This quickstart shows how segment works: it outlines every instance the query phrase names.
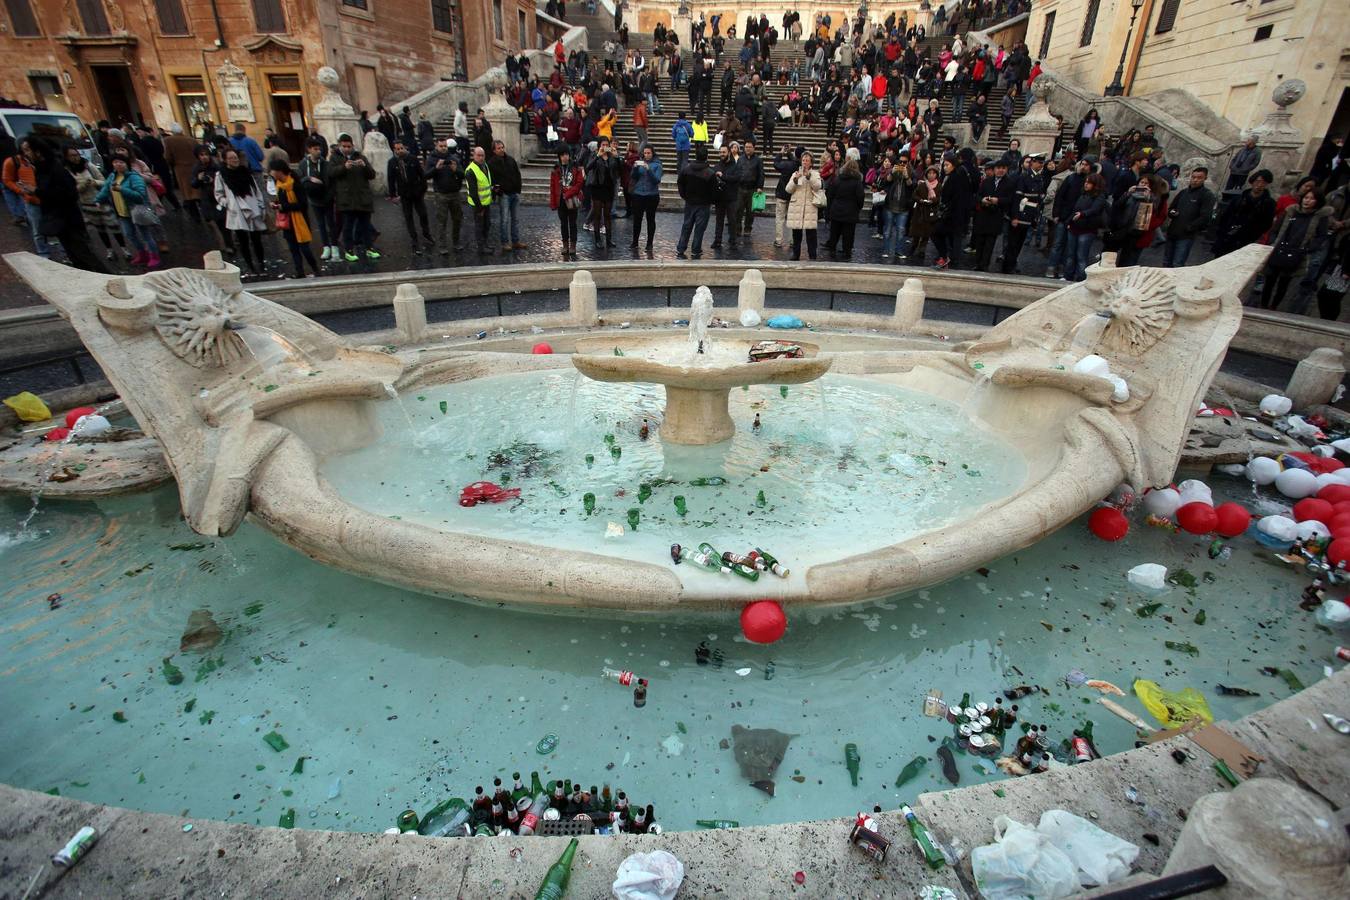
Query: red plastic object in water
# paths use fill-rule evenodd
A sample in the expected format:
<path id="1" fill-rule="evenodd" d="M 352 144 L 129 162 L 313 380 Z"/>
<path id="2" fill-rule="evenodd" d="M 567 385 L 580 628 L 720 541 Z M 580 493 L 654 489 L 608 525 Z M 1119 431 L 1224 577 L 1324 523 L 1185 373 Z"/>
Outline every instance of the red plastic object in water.
<path id="1" fill-rule="evenodd" d="M 70 435 L 71 429 L 68 427 L 57 427 L 49 430 L 44 436 L 45 441 L 58 442 L 64 441 Z"/>
<path id="2" fill-rule="evenodd" d="M 79 419 L 87 415 L 95 414 L 96 409 L 93 407 L 84 406 L 69 410 L 65 416 L 66 428 L 73 428 Z"/>
<path id="3" fill-rule="evenodd" d="M 499 503 L 506 500 L 520 498 L 521 488 L 513 488 L 507 489 L 493 483 L 481 481 L 470 484 L 461 490 L 459 504 L 464 507 L 472 507 L 481 502 Z"/>

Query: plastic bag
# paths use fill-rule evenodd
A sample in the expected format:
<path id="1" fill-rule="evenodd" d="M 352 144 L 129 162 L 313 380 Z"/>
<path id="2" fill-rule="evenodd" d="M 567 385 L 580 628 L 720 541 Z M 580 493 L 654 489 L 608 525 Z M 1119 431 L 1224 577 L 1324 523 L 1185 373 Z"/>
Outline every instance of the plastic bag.
<path id="1" fill-rule="evenodd" d="M 979 847 L 972 851 L 971 864 L 977 888 L 984 900 L 1023 900 L 1027 898 L 1046 900 L 1068 897 L 1079 892 L 1080 885 L 1075 864 L 1066 853 L 1055 846 L 1035 829 L 1004 816 L 998 816 L 994 823 L 995 843 Z"/>
<path id="2" fill-rule="evenodd" d="M 1140 851 L 1139 847 L 1104 830 L 1087 820 L 1064 810 L 1054 809 L 1043 813 L 1036 830 L 1067 856 L 1077 868 L 1079 881 L 1084 887 L 1108 884 L 1126 878 Z"/>
<path id="3" fill-rule="evenodd" d="M 1162 590 L 1166 588 L 1165 580 L 1167 572 L 1166 567 L 1155 563 L 1145 563 L 1134 567 L 1127 572 L 1127 579 L 1131 585 L 1154 590 Z"/>
<path id="4" fill-rule="evenodd" d="M 752 308 L 748 308 L 740 312 L 739 320 L 742 326 L 747 327 L 754 327 L 761 324 L 762 319 L 758 311 Z"/>
<path id="5" fill-rule="evenodd" d="M 786 314 L 782 314 L 769 318 L 766 323 L 770 327 L 775 328 L 792 329 L 804 327 L 804 322 L 796 316 Z"/>
<path id="6" fill-rule="evenodd" d="M 667 851 L 659 850 L 648 853 L 633 853 L 623 860 L 619 866 L 612 887 L 613 895 L 620 900 L 673 900 L 683 880 L 684 868 L 679 859 Z"/>
<path id="7" fill-rule="evenodd" d="M 25 391 L 6 398 L 2 402 L 7 406 L 14 410 L 21 421 L 28 422 L 42 421 L 51 418 L 51 412 L 44 402 L 36 395 L 30 392 Z"/>
<path id="8" fill-rule="evenodd" d="M 1215 719 L 1204 696 L 1194 688 L 1185 688 L 1180 691 L 1167 691 L 1151 680 L 1139 679 L 1134 682 L 1133 689 L 1148 711 L 1166 728 L 1177 727 L 1198 718 L 1210 725 Z"/>

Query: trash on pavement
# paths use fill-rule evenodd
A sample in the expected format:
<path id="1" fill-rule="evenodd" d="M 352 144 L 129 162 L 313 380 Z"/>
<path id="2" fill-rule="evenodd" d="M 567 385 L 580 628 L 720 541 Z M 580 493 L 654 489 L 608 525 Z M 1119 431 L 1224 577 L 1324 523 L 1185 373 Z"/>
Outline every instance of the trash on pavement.
<path id="1" fill-rule="evenodd" d="M 1154 563 L 1146 563 L 1134 567 L 1128 571 L 1127 576 L 1128 581 L 1135 586 L 1155 590 L 1166 590 L 1166 578 L 1167 570 L 1165 566 Z"/>
<path id="2" fill-rule="evenodd" d="M 1084 887 L 1106 884 L 1125 878 L 1139 853 L 1138 847 L 1101 829 L 1087 820 L 1063 810 L 1050 810 L 1043 814 L 1037 827 L 1033 828 L 1004 816 L 996 817 L 994 824 L 994 843 L 977 848 L 971 854 L 972 869 L 977 887 L 985 900 L 1015 900 L 1029 896 L 1042 900 L 1066 897 L 1079 893 Z"/>
<path id="3" fill-rule="evenodd" d="M 616 900 L 673 900 L 683 881 L 684 867 L 679 859 L 667 851 L 658 850 L 648 853 L 632 853 L 620 863 L 612 887 Z"/>
<path id="4" fill-rule="evenodd" d="M 39 396 L 27 391 L 3 398 L 3 404 L 13 409 L 20 420 L 26 422 L 43 421 L 52 417 L 50 410 Z"/>

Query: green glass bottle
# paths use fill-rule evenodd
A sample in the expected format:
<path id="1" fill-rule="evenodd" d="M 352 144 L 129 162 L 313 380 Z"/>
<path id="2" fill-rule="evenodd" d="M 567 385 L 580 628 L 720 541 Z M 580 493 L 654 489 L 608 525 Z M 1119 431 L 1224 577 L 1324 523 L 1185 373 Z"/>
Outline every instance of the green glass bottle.
<path id="1" fill-rule="evenodd" d="M 535 896 L 535 900 L 560 900 L 565 895 L 570 875 L 571 868 L 578 845 L 578 840 L 573 837 L 559 859 L 550 867 L 544 879 Z"/>
<path id="2" fill-rule="evenodd" d="M 585 513 L 589 516 L 594 512 L 596 501 L 595 495 L 589 492 L 584 494 L 583 499 L 583 505 Z"/>
<path id="3" fill-rule="evenodd" d="M 294 828 L 296 813 L 295 808 L 289 808 L 279 817 L 279 827 L 289 829 Z"/>
<path id="4" fill-rule="evenodd" d="M 687 503 L 686 498 L 682 495 L 676 495 L 673 500 L 675 508 L 678 514 L 683 517 L 687 514 Z"/>
<path id="5" fill-rule="evenodd" d="M 763 509 L 766 505 L 766 498 L 763 490 L 759 490 L 757 493 L 755 503 L 757 507 Z"/>
<path id="6" fill-rule="evenodd" d="M 638 529 L 640 518 L 640 510 L 637 508 L 630 508 L 627 513 L 627 518 L 630 530 L 637 531 Z"/>
<path id="7" fill-rule="evenodd" d="M 545 792 L 538 771 L 532 771 L 531 776 L 531 785 L 529 795 L 535 797 Z"/>
<path id="8" fill-rule="evenodd" d="M 594 455 L 589 453 L 584 456 L 586 465 L 588 469 L 592 467 L 594 463 Z"/>
<path id="9" fill-rule="evenodd" d="M 779 577 L 787 577 L 790 571 L 787 567 L 783 566 L 774 556 L 762 548 L 756 547 L 755 550 L 764 561 L 769 570 Z"/>
<path id="10" fill-rule="evenodd" d="M 927 758 L 922 756 L 917 756 L 903 767 L 895 782 L 895 787 L 899 788 L 917 776 L 925 766 L 927 762 Z"/>
<path id="11" fill-rule="evenodd" d="M 933 869 L 941 869 L 947 861 L 939 849 L 928 830 L 917 818 L 909 806 L 905 805 L 900 808 L 911 833 L 922 854 L 927 865 Z"/>
<path id="12" fill-rule="evenodd" d="M 644 504 L 652 495 L 652 490 L 650 484 L 646 482 L 640 484 L 637 496 L 640 504 Z"/>
<path id="13" fill-rule="evenodd" d="M 511 798 L 513 803 L 518 802 L 520 798 L 528 795 L 527 790 L 521 782 L 521 776 L 519 772 L 513 772 L 513 785 L 511 791 Z"/>
<path id="14" fill-rule="evenodd" d="M 696 824 L 701 827 L 720 830 L 731 829 L 739 827 L 739 822 L 735 820 L 711 819 L 697 819 Z"/>
<path id="15" fill-rule="evenodd" d="M 719 486 L 724 485 L 728 482 L 723 476 L 707 476 L 691 479 L 688 483 L 693 486 Z"/>
<path id="16" fill-rule="evenodd" d="M 615 435 L 612 433 L 608 433 L 604 435 L 603 441 L 608 445 L 613 445 L 615 442 Z"/>
<path id="17" fill-rule="evenodd" d="M 611 446 L 610 450 L 612 458 L 617 461 L 622 456 L 622 450 L 620 446 L 616 444 Z"/>
<path id="18" fill-rule="evenodd" d="M 846 765 L 853 786 L 857 786 L 859 773 L 860 757 L 858 749 L 856 744 L 850 742 L 845 745 L 845 757 Z"/>
<path id="19" fill-rule="evenodd" d="M 399 816 L 396 823 L 400 833 L 416 832 L 420 823 L 420 819 L 414 809 L 405 809 Z"/>
<path id="20" fill-rule="evenodd" d="M 789 389 L 787 385 L 780 385 L 780 395 L 784 398 L 788 397 Z"/>

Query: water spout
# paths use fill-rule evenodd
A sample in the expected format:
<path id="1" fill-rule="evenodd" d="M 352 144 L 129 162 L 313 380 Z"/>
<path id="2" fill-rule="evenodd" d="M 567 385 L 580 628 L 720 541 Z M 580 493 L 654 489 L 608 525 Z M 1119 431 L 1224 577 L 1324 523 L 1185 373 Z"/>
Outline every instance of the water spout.
<path id="1" fill-rule="evenodd" d="M 1071 366 L 1085 356 L 1095 353 L 1106 330 L 1115 316 L 1110 310 L 1099 310 L 1085 316 L 1076 323 L 1070 333 L 1070 346 L 1059 362 L 1066 366 Z"/>
<path id="2" fill-rule="evenodd" d="M 309 359 L 301 350 L 283 336 L 272 330 L 263 326 L 226 321 L 225 327 L 237 335 L 248 351 L 264 372 L 284 364 L 289 363 L 299 366 L 309 366 Z"/>

